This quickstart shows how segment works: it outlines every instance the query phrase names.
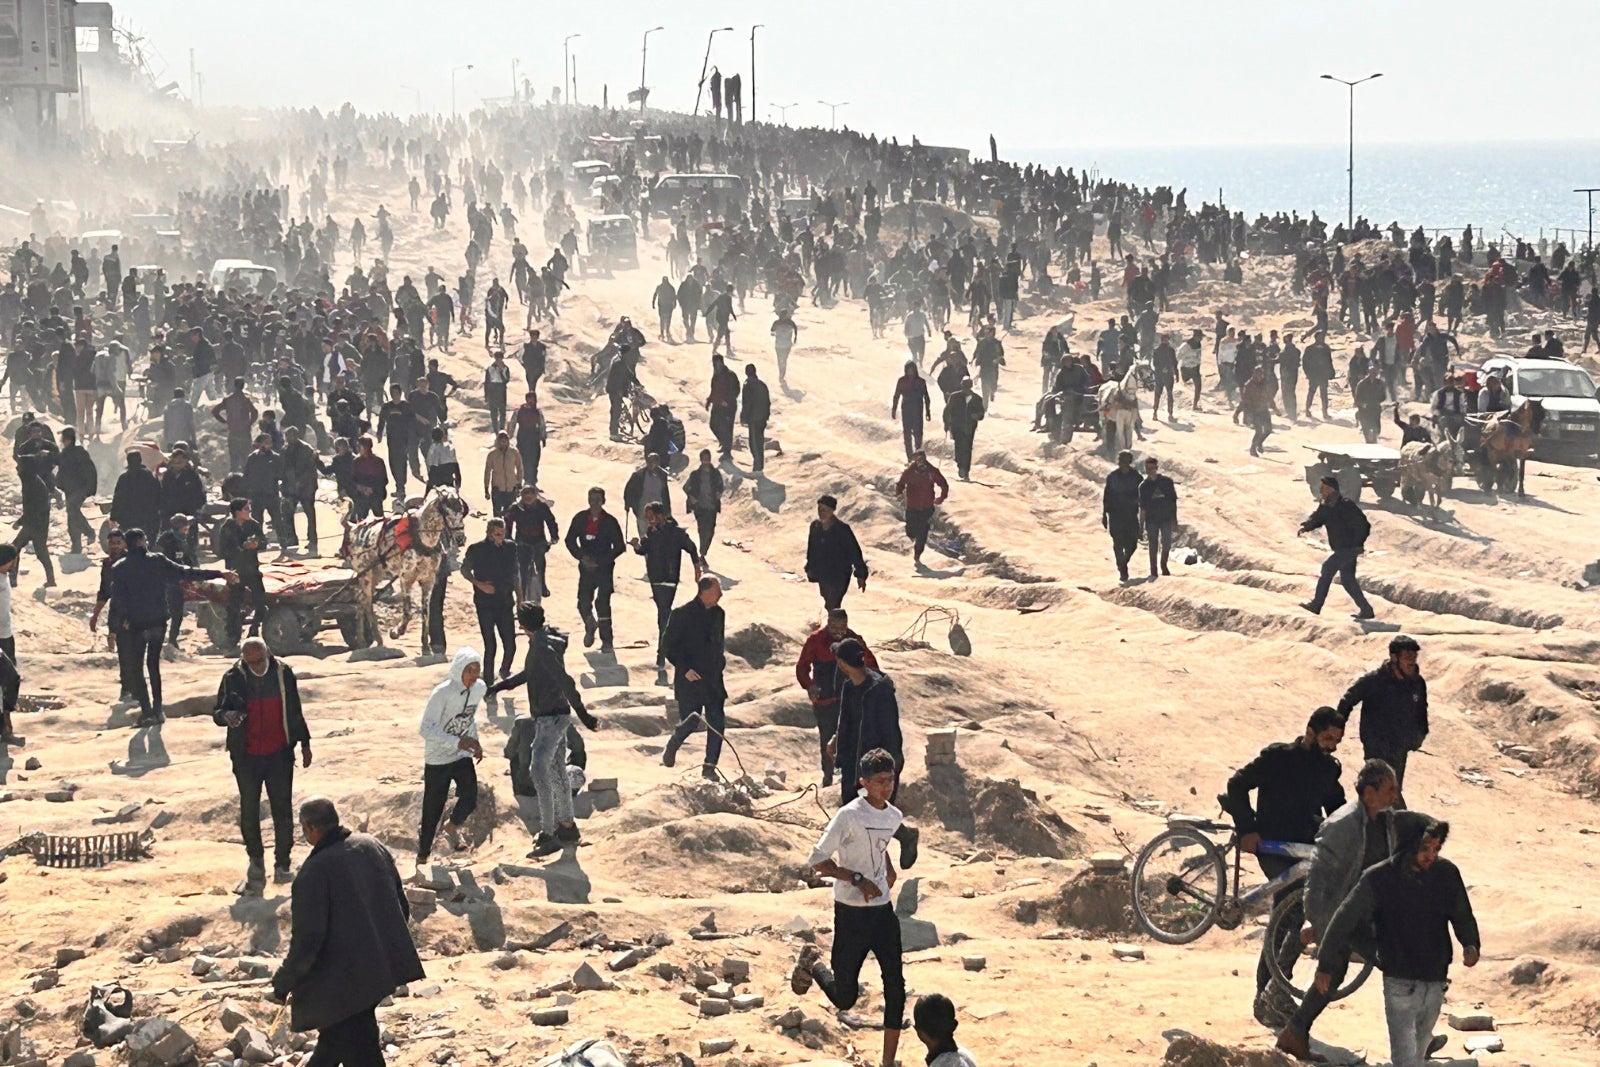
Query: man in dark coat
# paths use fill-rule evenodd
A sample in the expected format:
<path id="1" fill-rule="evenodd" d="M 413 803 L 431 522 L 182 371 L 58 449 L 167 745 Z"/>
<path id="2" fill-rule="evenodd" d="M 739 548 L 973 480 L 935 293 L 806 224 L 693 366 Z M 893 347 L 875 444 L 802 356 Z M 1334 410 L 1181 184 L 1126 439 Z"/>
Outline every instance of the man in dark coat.
<path id="1" fill-rule="evenodd" d="M 579 613 L 585 624 L 585 647 L 592 647 L 598 632 L 603 653 L 613 653 L 613 629 L 611 615 L 611 599 L 614 589 L 614 568 L 616 559 L 627 549 L 619 522 L 604 509 L 605 491 L 595 486 L 588 493 L 589 508 L 575 515 L 569 524 L 564 543 L 580 567 L 577 600 Z"/>
<path id="2" fill-rule="evenodd" d="M 986 408 L 983 399 L 972 392 L 971 378 L 963 377 L 957 389 L 951 393 L 946 402 L 943 416 L 945 428 L 951 434 L 959 478 L 964 481 L 969 480 L 976 429 L 979 423 L 985 416 Z"/>
<path id="3" fill-rule="evenodd" d="M 1428 698 L 1426 681 L 1420 674 L 1418 641 L 1401 633 L 1390 640 L 1388 660 L 1356 680 L 1339 701 L 1338 710 L 1347 717 L 1359 704 L 1361 708 L 1359 736 L 1363 746 L 1364 758 L 1382 760 L 1393 768 L 1398 786 L 1403 788 L 1407 760 L 1410 752 L 1420 749 L 1429 732 Z"/>
<path id="4" fill-rule="evenodd" d="M 115 486 L 109 516 L 112 522 L 120 529 L 160 530 L 161 526 L 160 517 L 160 486 L 154 473 L 144 466 L 142 455 L 138 450 L 128 450 L 126 454 L 126 468 L 119 477 Z"/>
<path id="5" fill-rule="evenodd" d="M 1375 612 L 1361 590 L 1356 572 L 1358 558 L 1370 533 L 1370 524 L 1356 502 L 1342 496 L 1336 477 L 1329 475 L 1323 477 L 1319 485 L 1320 504 L 1299 528 L 1298 533 L 1304 533 L 1319 528 L 1326 528 L 1330 554 L 1324 561 L 1313 598 L 1300 606 L 1314 614 L 1320 614 L 1334 577 L 1338 573 L 1342 585 L 1359 610 L 1354 618 L 1364 621 L 1375 617 Z"/>
<path id="6" fill-rule="evenodd" d="M 752 458 L 752 470 L 758 474 L 764 470 L 764 459 L 766 427 L 770 419 L 771 407 L 770 393 L 767 385 L 758 378 L 756 365 L 746 364 L 746 377 L 742 389 L 740 419 L 747 429 L 748 442 Z"/>
<path id="7" fill-rule="evenodd" d="M 891 804 L 897 795 L 905 762 L 897 696 L 893 681 L 873 665 L 864 643 L 851 636 L 830 646 L 837 666 L 838 728 L 827 748 L 839 773 L 842 806 L 855 799 L 860 788 L 859 778 L 851 778 L 850 768 L 858 767 L 863 756 L 878 748 L 893 756 L 896 778 Z M 916 861 L 920 832 L 908 823 L 902 823 L 892 836 L 900 842 L 901 868 L 910 868 Z"/>
<path id="8" fill-rule="evenodd" d="M 354 1067 L 374 1067 L 384 1062 L 374 1008 L 400 985 L 423 979 L 424 972 L 407 926 L 410 908 L 393 857 L 376 838 L 341 827 L 333 802 L 321 797 L 308 800 L 298 810 L 301 829 L 312 851 L 294 884 L 291 908 L 292 934 L 288 953 L 272 980 L 273 996 L 279 999 L 293 998 L 289 1023 L 295 1031 L 319 1030 L 319 1040 L 312 1057 L 319 1063 L 340 1063 Z"/>
<path id="9" fill-rule="evenodd" d="M 862 592 L 866 587 L 868 572 L 860 546 L 850 526 L 836 517 L 837 499 L 830 494 L 818 498 L 817 510 L 818 518 L 810 524 L 805 571 L 807 580 L 818 585 L 826 608 L 840 608 L 853 574 Z"/>
<path id="10" fill-rule="evenodd" d="M 79 443 L 75 431 L 65 427 L 61 433 L 62 443 L 56 477 L 56 486 L 65 496 L 67 527 L 73 553 L 80 553 L 85 543 L 94 544 L 94 532 L 81 510 L 85 501 L 96 494 L 98 486 L 97 468 L 86 448 Z"/>
<path id="11" fill-rule="evenodd" d="M 719 602 L 723 591 L 718 577 L 706 575 L 699 580 L 697 597 L 672 611 L 661 639 L 661 652 L 674 668 L 674 693 L 678 706 L 678 723 L 662 755 L 663 765 L 673 767 L 678 750 L 702 721 L 708 732 L 702 775 L 715 781 L 726 725 L 725 712 L 726 690 L 724 682 L 725 656 L 724 648 L 725 616 Z"/>
<path id="12" fill-rule="evenodd" d="M 1123 449 L 1118 455 L 1118 467 L 1109 474 L 1104 485 L 1102 508 L 1102 524 L 1111 536 L 1116 564 L 1121 581 L 1129 581 L 1129 562 L 1137 549 L 1140 535 L 1140 488 L 1143 479 L 1133 466 L 1133 453 Z"/>

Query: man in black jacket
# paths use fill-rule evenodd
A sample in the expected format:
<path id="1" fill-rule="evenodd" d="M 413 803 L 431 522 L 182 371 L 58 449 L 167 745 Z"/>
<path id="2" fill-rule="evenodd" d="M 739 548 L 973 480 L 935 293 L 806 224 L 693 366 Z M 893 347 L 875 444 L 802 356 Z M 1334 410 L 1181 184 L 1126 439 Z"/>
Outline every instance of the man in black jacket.
<path id="1" fill-rule="evenodd" d="M 1321 707 L 1312 712 L 1303 736 L 1291 742 L 1273 743 L 1229 778 L 1223 808 L 1234 818 L 1240 852 L 1256 854 L 1262 871 L 1271 880 L 1299 861 L 1285 856 L 1257 851 L 1263 842 L 1312 844 L 1325 814 L 1335 811 L 1344 803 L 1340 763 L 1333 755 L 1344 735 L 1344 716 L 1335 708 Z M 1263 943 L 1256 976 L 1255 1018 L 1274 1031 L 1282 1026 L 1295 1005 L 1273 986 L 1267 952 L 1278 952 L 1280 960 L 1290 967 L 1300 948 L 1292 938 L 1302 923 L 1297 914 L 1281 927 L 1288 936 L 1275 945 Z M 1274 907 L 1289 890 L 1285 888 L 1274 896 Z M 1254 807 L 1249 799 L 1252 790 L 1258 795 Z"/>
<path id="2" fill-rule="evenodd" d="M 251 635 L 258 633 L 265 613 L 265 593 L 258 555 L 265 541 L 265 534 L 260 523 L 252 517 L 250 500 L 236 498 L 230 501 L 230 517 L 218 527 L 216 543 L 219 554 L 227 567 L 238 575 L 238 581 L 230 587 L 227 608 L 227 633 L 230 647 L 236 647 L 243 632 L 244 596 L 249 592 L 252 603 Z"/>
<path id="3" fill-rule="evenodd" d="M 862 592 L 866 587 L 868 571 L 861 548 L 850 526 L 836 516 L 837 500 L 831 495 L 822 495 L 817 502 L 817 518 L 810 523 L 805 571 L 807 581 L 817 584 L 827 609 L 839 608 L 849 587 L 852 574 Z M 840 765 L 850 769 L 854 763 Z"/>
<path id="4" fill-rule="evenodd" d="M 198 552 L 194 538 L 192 517 L 182 512 L 168 517 L 167 526 L 157 540 L 156 551 L 175 563 L 192 568 L 198 566 Z M 171 582 L 166 588 L 169 622 L 165 658 L 175 660 L 184 614 L 184 594 L 181 584 Z"/>
<path id="5" fill-rule="evenodd" d="M 944 424 L 953 439 L 953 447 L 959 478 L 966 482 L 969 478 L 976 430 L 980 421 L 985 417 L 986 408 L 983 399 L 972 392 L 972 383 L 970 377 L 963 377 L 957 389 L 947 399 L 943 415 Z"/>
<path id="6" fill-rule="evenodd" d="M 81 553 L 84 543 L 94 543 L 95 538 L 93 529 L 82 512 L 83 503 L 97 492 L 98 480 L 97 468 L 87 449 L 80 444 L 75 430 L 65 427 L 60 434 L 62 445 L 57 466 L 56 486 L 65 496 L 67 527 L 73 554 Z"/>
<path id="7" fill-rule="evenodd" d="M 286 535 L 280 513 L 282 464 L 282 456 L 272 448 L 273 439 L 268 433 L 261 433 L 254 439 L 254 448 L 243 464 L 244 489 L 253 513 L 264 524 L 270 522 L 280 547 L 287 547 L 290 542 Z"/>
<path id="8" fill-rule="evenodd" d="M 1133 468 L 1133 452 L 1124 450 L 1118 453 L 1118 466 L 1108 475 L 1103 489 L 1102 510 L 1102 524 L 1111 536 L 1115 560 L 1120 578 L 1124 582 L 1129 580 L 1128 564 L 1137 549 L 1140 531 L 1141 475 Z"/>
<path id="9" fill-rule="evenodd" d="M 312 758 L 309 730 L 304 717 L 296 676 L 290 667 L 271 654 L 264 640 L 252 637 L 243 644 L 240 659 L 229 668 L 220 682 L 212 719 L 217 725 L 227 727 L 225 743 L 240 794 L 240 826 L 249 862 L 244 891 L 258 893 L 265 884 L 264 847 L 261 831 L 261 791 L 266 789 L 274 829 L 275 879 L 280 885 L 292 879 L 290 864 L 293 844 L 292 797 L 295 746 L 299 747 L 303 766 L 309 768 Z"/>
<path id="10" fill-rule="evenodd" d="M 110 521 L 120 529 L 160 530 L 160 486 L 154 474 L 144 466 L 142 454 L 136 448 L 125 452 L 126 467 L 116 482 L 109 514 Z"/>
<path id="11" fill-rule="evenodd" d="M 746 377 L 742 388 L 740 420 L 747 428 L 748 442 L 752 458 L 752 470 L 759 475 L 764 469 L 765 435 L 771 412 L 770 392 L 766 384 L 758 378 L 755 364 L 746 364 Z"/>
<path id="12" fill-rule="evenodd" d="M 1384 975 L 1385 1011 L 1389 1026 L 1392 1063 L 1399 1067 L 1421 1067 L 1432 1048 L 1433 1028 L 1441 1009 L 1453 955 L 1450 939 L 1451 929 L 1462 946 L 1464 966 L 1475 967 L 1480 957 L 1481 940 L 1462 875 L 1456 866 L 1438 855 L 1450 832 L 1448 823 L 1431 820 L 1401 828 L 1399 850 L 1389 862 L 1370 868 L 1335 913 L 1318 954 L 1319 966 L 1313 988 L 1324 994 L 1331 989 L 1337 964 L 1349 956 L 1353 941 L 1369 924 L 1376 929 L 1377 964 Z"/>
<path id="13" fill-rule="evenodd" d="M 830 646 L 838 671 L 835 680 L 838 696 L 838 728 L 827 748 L 838 771 L 841 789 L 841 806 L 855 799 L 860 787 L 858 778 L 852 778 L 850 768 L 859 766 L 862 757 L 877 748 L 893 756 L 896 778 L 891 804 L 897 796 L 905 763 L 897 697 L 892 679 L 869 664 L 866 648 L 860 640 L 848 637 Z M 920 831 L 903 821 L 893 836 L 900 844 L 900 867 L 910 868 L 917 857 Z"/>
<path id="14" fill-rule="evenodd" d="M 407 925 L 411 912 L 394 858 L 376 838 L 341 827 L 333 802 L 319 797 L 302 803 L 299 814 L 300 827 L 312 850 L 292 890 L 291 947 L 272 979 L 272 995 L 281 1001 L 293 995 L 289 1023 L 295 1031 L 319 1030 L 315 1055 L 318 1064 L 344 1064 L 348 1067 L 381 1067 L 383 1059 L 375 1008 L 400 986 L 425 976 Z"/>
<path id="15" fill-rule="evenodd" d="M 280 531 L 286 547 L 300 544 L 295 524 L 297 513 L 303 511 L 306 516 L 306 542 L 309 556 L 319 555 L 316 516 L 316 494 L 319 476 L 325 469 L 316 450 L 302 439 L 301 428 L 290 426 L 284 430 L 285 446 L 280 459 L 281 516 L 282 522 Z"/>
<path id="16" fill-rule="evenodd" d="M 1427 685 L 1420 673 L 1419 661 L 1420 647 L 1415 638 L 1402 634 L 1389 641 L 1387 661 L 1355 680 L 1340 700 L 1338 710 L 1347 717 L 1359 703 L 1361 707 L 1360 736 L 1366 759 L 1382 759 L 1394 769 L 1397 782 L 1402 788 L 1409 753 L 1423 746 L 1429 731 Z"/>
<path id="17" fill-rule="evenodd" d="M 604 508 L 605 491 L 596 487 L 589 490 L 587 509 L 574 516 L 569 525 L 564 544 L 580 566 L 577 599 L 579 613 L 585 624 L 585 647 L 593 647 L 598 630 L 604 654 L 613 653 L 613 633 L 611 613 L 615 561 L 627 548 L 620 525 Z"/>
<path id="18" fill-rule="evenodd" d="M 141 711 L 138 726 L 150 726 L 163 722 L 160 656 L 168 622 L 167 587 L 176 582 L 226 578 L 231 585 L 239 580 L 235 572 L 189 568 L 149 551 L 144 530 L 135 528 L 124 531 L 128 553 L 111 568 L 109 596 L 123 689 L 138 701 Z"/>
<path id="19" fill-rule="evenodd" d="M 192 462 L 188 449 L 175 446 L 160 477 L 160 510 L 164 524 L 170 524 L 171 517 L 176 514 L 199 515 L 206 505 L 206 488 L 199 471 Z"/>
<path id="20" fill-rule="evenodd" d="M 1370 532 L 1370 524 L 1356 502 L 1342 496 L 1337 479 L 1330 475 L 1322 477 L 1319 487 L 1321 502 L 1317 508 L 1298 529 L 1297 536 L 1320 527 L 1326 527 L 1330 555 L 1324 560 L 1313 599 L 1300 606 L 1314 614 L 1320 614 L 1335 575 L 1339 576 L 1341 584 L 1358 608 L 1354 618 L 1365 621 L 1375 617 L 1375 612 L 1362 591 L 1356 574 L 1357 562 Z"/>
<path id="21" fill-rule="evenodd" d="M 55 472 L 59 456 L 58 446 L 44 435 L 42 423 L 35 422 L 29 425 L 27 438 L 19 443 L 15 451 L 16 466 L 21 492 L 21 511 L 18 534 L 10 544 L 19 550 L 31 544 L 44 572 L 46 587 L 53 587 L 56 583 L 48 544 L 51 506 L 56 489 Z M 14 567 L 10 580 L 15 584 L 16 571 Z"/>
<path id="22" fill-rule="evenodd" d="M 678 750 L 703 720 L 708 732 L 702 776 L 715 781 L 726 725 L 725 712 L 726 690 L 723 678 L 725 666 L 724 638 L 725 614 L 719 603 L 723 591 L 718 577 L 706 576 L 699 580 L 697 597 L 671 612 L 661 639 L 661 651 L 674 668 L 674 694 L 678 707 L 678 722 L 663 751 L 662 764 L 673 767 Z"/>
<path id="23" fill-rule="evenodd" d="M 664 634 L 673 607 L 680 578 L 682 554 L 687 554 L 693 563 L 697 584 L 703 576 L 703 561 L 686 531 L 675 522 L 660 502 L 652 502 L 645 507 L 646 527 L 642 536 L 631 539 L 630 543 L 636 552 L 645 557 L 647 578 L 650 583 L 657 613 L 658 641 L 657 666 L 662 667 L 665 661 L 659 637 Z"/>
<path id="24" fill-rule="evenodd" d="M 683 485 L 687 506 L 694 516 L 696 521 L 700 555 L 703 561 L 708 557 L 710 545 L 714 538 L 724 487 L 724 480 L 712 461 L 712 455 L 709 449 L 702 449 L 699 455 L 699 465 L 689 473 Z"/>
<path id="25" fill-rule="evenodd" d="M 1170 549 L 1177 516 L 1177 492 L 1171 477 L 1160 473 L 1158 458 L 1148 455 L 1145 460 L 1145 474 L 1138 490 L 1139 512 L 1138 525 L 1144 532 L 1148 547 L 1151 581 L 1156 580 L 1158 575 L 1158 543 L 1159 547 L 1159 574 L 1170 575 L 1168 566 Z"/>
<path id="26" fill-rule="evenodd" d="M 483 663 L 486 671 L 493 671 L 497 647 L 502 644 L 504 649 L 498 676 L 502 680 L 510 674 L 516 646 L 515 613 L 521 599 L 517 547 L 507 540 L 504 519 L 492 518 L 487 522 L 484 540 L 467 547 L 459 572 L 474 588 L 473 601 L 484 649 Z"/>

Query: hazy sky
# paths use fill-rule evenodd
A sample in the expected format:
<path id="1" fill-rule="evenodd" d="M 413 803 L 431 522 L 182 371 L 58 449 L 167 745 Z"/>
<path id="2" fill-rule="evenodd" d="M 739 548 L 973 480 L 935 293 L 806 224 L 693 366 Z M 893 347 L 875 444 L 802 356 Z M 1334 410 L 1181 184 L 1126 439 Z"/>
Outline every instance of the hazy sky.
<path id="1" fill-rule="evenodd" d="M 1144 0 L 1138 3 L 957 2 L 953 0 L 748 0 L 743 2 L 608 0 L 569 5 L 481 0 L 270 0 L 262 3 L 179 4 L 171 0 L 118 0 L 117 15 L 147 36 L 165 62 L 164 78 L 188 87 L 188 49 L 195 48 L 207 104 L 355 105 L 364 110 L 413 110 L 418 94 L 427 110 L 449 111 L 452 67 L 475 64 L 457 75 L 459 106 L 510 93 L 514 57 L 543 99 L 562 79 L 562 37 L 573 32 L 580 102 L 599 102 L 603 83 L 618 104 L 639 81 L 641 33 L 664 23 L 650 39 L 649 74 L 653 104 L 685 110 L 692 106 L 708 30 L 736 20 L 733 32 L 717 34 L 712 60 L 724 73 L 743 72 L 748 95 L 751 23 L 765 23 L 757 37 L 757 90 L 762 119 L 775 117 L 768 105 L 789 103 L 791 124 L 826 124 L 829 112 L 817 100 L 848 101 L 838 118 L 856 128 L 977 149 L 992 131 L 1005 155 L 1042 147 L 1343 142 L 1348 91 L 1316 76 L 1325 72 L 1353 79 L 1380 70 L 1386 76 L 1356 90 L 1358 141 L 1545 139 L 1596 134 L 1581 122 L 1581 101 L 1565 99 L 1582 42 L 1592 42 L 1600 20 L 1597 0 L 1544 0 L 1524 8 L 1491 0 L 1341 0 L 1335 4 L 1279 0 Z"/>

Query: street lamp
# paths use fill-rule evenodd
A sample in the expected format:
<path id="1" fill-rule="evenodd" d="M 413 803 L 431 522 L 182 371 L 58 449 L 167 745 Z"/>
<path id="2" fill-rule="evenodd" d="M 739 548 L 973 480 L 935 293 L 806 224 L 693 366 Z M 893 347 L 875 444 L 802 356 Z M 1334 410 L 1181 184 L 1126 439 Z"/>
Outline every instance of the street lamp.
<path id="1" fill-rule="evenodd" d="M 817 100 L 820 105 L 830 108 L 830 128 L 836 128 L 836 112 L 838 108 L 848 106 L 849 102 L 830 103 L 822 100 Z"/>
<path id="2" fill-rule="evenodd" d="M 663 30 L 664 26 L 657 26 L 644 32 L 641 56 L 641 68 L 639 102 L 641 116 L 645 110 L 647 93 L 646 84 L 646 68 L 648 48 L 648 39 L 650 34 Z"/>
<path id="3" fill-rule="evenodd" d="M 582 33 L 573 33 L 563 39 L 564 65 L 564 79 L 562 91 L 566 103 L 572 103 L 571 96 L 571 68 L 569 44 L 571 40 L 581 37 Z"/>
<path id="4" fill-rule="evenodd" d="M 1354 87 L 1383 76 L 1381 72 L 1353 81 L 1338 78 L 1329 74 L 1320 75 L 1321 79 L 1334 81 L 1344 85 L 1349 89 L 1349 150 L 1347 174 L 1348 178 L 1347 229 L 1353 231 L 1353 147 L 1354 129 L 1353 125 Z"/>
<path id="5" fill-rule="evenodd" d="M 469 63 L 452 69 L 451 74 L 451 92 L 452 118 L 456 117 L 457 113 L 456 94 L 457 74 L 464 70 L 469 71 L 474 69 L 474 65 Z"/>
<path id="6" fill-rule="evenodd" d="M 514 57 L 511 61 L 511 77 L 513 92 L 512 97 L 513 103 L 517 102 L 519 98 L 519 93 L 518 70 L 520 63 L 520 59 Z"/>
<path id="7" fill-rule="evenodd" d="M 750 35 L 751 61 L 750 97 L 752 120 L 758 122 L 760 117 L 757 108 L 756 83 L 756 57 L 755 44 L 756 30 L 764 27 L 764 24 L 754 24 L 751 29 Z"/>
<path id="8" fill-rule="evenodd" d="M 780 124 L 787 125 L 787 110 L 798 105 L 794 102 L 790 102 L 792 103 L 779 105 L 775 104 L 769 106 L 780 113 Z"/>
<path id="9" fill-rule="evenodd" d="M 713 29 L 709 33 L 697 94 L 696 102 L 692 117 L 697 117 L 709 63 L 709 55 L 715 34 L 719 32 L 731 32 L 734 28 L 730 26 Z"/>

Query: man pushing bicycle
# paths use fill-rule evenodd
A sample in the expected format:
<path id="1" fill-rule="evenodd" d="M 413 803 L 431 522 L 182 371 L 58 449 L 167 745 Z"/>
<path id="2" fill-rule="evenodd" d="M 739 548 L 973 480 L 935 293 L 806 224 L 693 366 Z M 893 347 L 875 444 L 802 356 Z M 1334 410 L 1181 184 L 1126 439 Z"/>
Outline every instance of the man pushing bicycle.
<path id="1" fill-rule="evenodd" d="M 1346 799 L 1340 782 L 1341 766 L 1333 754 L 1343 738 L 1345 717 L 1333 707 L 1320 707 L 1311 714 L 1304 735 L 1292 741 L 1269 744 L 1257 757 L 1230 777 L 1222 807 L 1235 819 L 1239 851 L 1254 854 L 1262 840 L 1313 844 L 1324 815 L 1339 809 Z M 1276 944 L 1264 940 L 1257 971 L 1254 1016 L 1261 1024 L 1277 1032 L 1296 1008 L 1288 993 L 1274 987 L 1267 953 L 1276 952 L 1282 969 L 1290 971 L 1301 949 L 1293 937 L 1302 924 L 1299 916 L 1284 924 Z M 1257 854 L 1263 873 L 1272 880 L 1297 861 L 1284 856 Z M 1293 888 L 1288 886 L 1274 897 L 1274 907 Z M 1257 793 L 1254 807 L 1250 799 L 1250 792 Z"/>

